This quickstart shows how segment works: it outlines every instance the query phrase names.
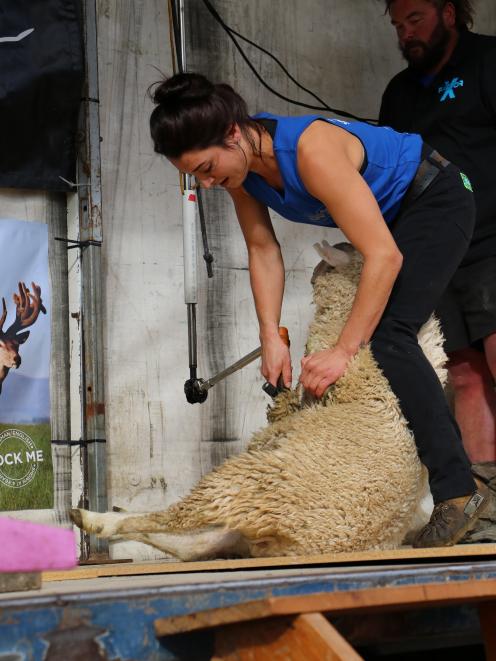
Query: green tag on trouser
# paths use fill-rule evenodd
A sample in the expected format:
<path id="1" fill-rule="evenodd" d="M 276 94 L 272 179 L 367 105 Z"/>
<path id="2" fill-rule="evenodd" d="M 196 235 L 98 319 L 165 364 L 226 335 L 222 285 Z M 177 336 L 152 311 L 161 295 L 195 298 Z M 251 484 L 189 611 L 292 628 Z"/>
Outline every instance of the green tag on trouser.
<path id="1" fill-rule="evenodd" d="M 462 179 L 463 183 L 465 187 L 466 188 L 472 192 L 473 192 L 473 189 L 470 181 L 468 177 L 462 172 L 460 172 L 460 175 Z"/>

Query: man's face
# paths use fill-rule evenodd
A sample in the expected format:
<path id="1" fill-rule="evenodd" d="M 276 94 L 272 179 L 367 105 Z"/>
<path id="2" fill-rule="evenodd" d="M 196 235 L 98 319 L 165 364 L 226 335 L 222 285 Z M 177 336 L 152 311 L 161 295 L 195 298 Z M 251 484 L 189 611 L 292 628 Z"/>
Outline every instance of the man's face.
<path id="1" fill-rule="evenodd" d="M 399 47 L 404 57 L 412 68 L 423 72 L 427 72 L 435 68 L 445 53 L 451 34 L 445 23 L 443 12 L 428 0 L 394 0 L 390 7 L 391 22 L 397 33 Z"/>

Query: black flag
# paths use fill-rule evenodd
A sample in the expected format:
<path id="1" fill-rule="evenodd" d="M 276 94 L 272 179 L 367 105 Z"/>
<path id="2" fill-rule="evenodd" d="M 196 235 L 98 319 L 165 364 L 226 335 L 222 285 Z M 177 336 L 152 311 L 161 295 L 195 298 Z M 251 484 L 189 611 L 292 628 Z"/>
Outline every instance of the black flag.
<path id="1" fill-rule="evenodd" d="M 84 71 L 82 33 L 79 0 L 1 0 L 0 5 L 0 187 L 32 188 L 65 191 L 70 187 L 59 178 L 75 181 L 75 143 L 78 113 L 81 100 Z"/>

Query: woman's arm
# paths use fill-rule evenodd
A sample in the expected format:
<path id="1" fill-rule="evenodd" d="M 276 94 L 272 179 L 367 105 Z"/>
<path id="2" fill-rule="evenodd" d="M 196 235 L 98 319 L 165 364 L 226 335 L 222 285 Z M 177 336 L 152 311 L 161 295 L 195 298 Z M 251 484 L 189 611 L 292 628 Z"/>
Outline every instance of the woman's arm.
<path id="1" fill-rule="evenodd" d="M 298 151 L 298 169 L 303 182 L 309 193 L 324 203 L 338 226 L 356 249 L 362 254 L 364 261 L 360 279 L 352 309 L 334 349 L 316 353 L 303 359 L 301 381 L 317 397 L 321 397 L 326 388 L 343 374 L 350 359 L 358 350 L 360 345 L 369 341 L 384 311 L 393 286 L 402 265 L 402 256 L 385 222 L 372 192 L 359 173 L 359 169 L 363 151 L 358 140 L 341 129 L 322 122 L 315 122 L 305 132 L 300 139 Z"/>
<path id="2" fill-rule="evenodd" d="M 260 337 L 262 348 L 262 375 L 275 386 L 282 373 L 284 384 L 291 387 L 291 365 L 289 351 L 279 335 L 279 328 L 284 288 L 285 271 L 280 248 L 274 232 L 267 208 L 241 189 L 229 189 L 235 206 L 236 212 L 247 246 L 249 263 L 250 279 L 260 330 Z"/>

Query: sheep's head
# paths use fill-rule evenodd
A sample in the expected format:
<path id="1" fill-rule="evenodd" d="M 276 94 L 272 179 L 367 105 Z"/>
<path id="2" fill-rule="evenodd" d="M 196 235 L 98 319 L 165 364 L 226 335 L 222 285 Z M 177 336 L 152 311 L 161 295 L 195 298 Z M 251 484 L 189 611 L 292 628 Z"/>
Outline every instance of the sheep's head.
<path id="1" fill-rule="evenodd" d="M 348 316 L 353 302 L 361 271 L 363 261 L 361 256 L 349 243 L 341 243 L 331 246 L 324 240 L 321 244 L 315 244 L 315 248 L 323 259 L 315 268 L 312 278 L 312 283 L 314 287 L 314 302 L 317 308 L 317 314 L 327 311 L 333 311 L 333 316 L 344 319 Z"/>
<path id="2" fill-rule="evenodd" d="M 314 289 L 313 298 L 316 307 L 314 320 L 311 325 L 306 348 L 308 354 L 328 348 L 334 345 L 338 338 L 344 324 L 350 313 L 359 279 L 362 266 L 362 257 L 350 244 L 342 243 L 332 246 L 325 241 L 320 244 L 316 244 L 316 249 L 324 259 L 315 269 L 312 281 Z"/>

